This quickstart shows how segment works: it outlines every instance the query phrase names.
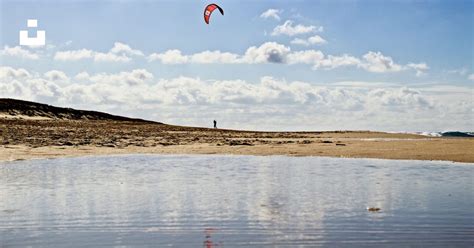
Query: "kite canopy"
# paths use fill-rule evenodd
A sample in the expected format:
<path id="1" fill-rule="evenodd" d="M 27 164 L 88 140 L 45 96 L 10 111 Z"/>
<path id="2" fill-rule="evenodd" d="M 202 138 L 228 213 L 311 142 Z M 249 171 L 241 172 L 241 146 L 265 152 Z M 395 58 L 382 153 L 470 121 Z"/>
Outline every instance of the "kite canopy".
<path id="1" fill-rule="evenodd" d="M 224 14 L 224 12 L 222 8 L 216 4 L 211 4 L 207 5 L 204 11 L 204 19 L 207 25 L 208 24 L 209 24 L 210 19 L 212 12 L 216 9 L 218 9 L 223 16 Z"/>

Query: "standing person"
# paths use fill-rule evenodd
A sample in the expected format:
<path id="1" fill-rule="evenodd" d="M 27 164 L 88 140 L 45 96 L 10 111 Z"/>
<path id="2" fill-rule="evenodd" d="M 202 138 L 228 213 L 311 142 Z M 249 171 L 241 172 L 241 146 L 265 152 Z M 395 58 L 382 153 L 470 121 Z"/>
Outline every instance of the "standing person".
<path id="1" fill-rule="evenodd" d="M 214 128 L 217 128 L 217 121 L 215 120 L 213 120 Z"/>

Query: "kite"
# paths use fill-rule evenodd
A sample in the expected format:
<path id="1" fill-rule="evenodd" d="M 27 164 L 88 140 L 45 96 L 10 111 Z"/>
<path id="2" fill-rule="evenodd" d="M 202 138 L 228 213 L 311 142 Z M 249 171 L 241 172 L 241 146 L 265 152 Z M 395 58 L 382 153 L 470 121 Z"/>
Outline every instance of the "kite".
<path id="1" fill-rule="evenodd" d="M 212 12 L 216 9 L 218 9 L 223 16 L 224 14 L 224 12 L 222 8 L 216 4 L 211 4 L 207 5 L 204 11 L 204 19 L 207 25 L 208 24 L 209 24 L 210 19 Z"/>

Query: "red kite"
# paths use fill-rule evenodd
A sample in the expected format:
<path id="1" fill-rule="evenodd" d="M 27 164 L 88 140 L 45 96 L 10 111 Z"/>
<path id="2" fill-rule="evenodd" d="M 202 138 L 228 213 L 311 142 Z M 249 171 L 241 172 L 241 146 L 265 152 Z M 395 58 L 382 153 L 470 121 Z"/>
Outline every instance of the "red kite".
<path id="1" fill-rule="evenodd" d="M 209 25 L 210 17 L 212 13 L 215 9 L 218 9 L 223 16 L 224 14 L 224 12 L 222 8 L 216 4 L 211 4 L 207 5 L 204 11 L 204 19 L 207 25 L 208 23 Z"/>

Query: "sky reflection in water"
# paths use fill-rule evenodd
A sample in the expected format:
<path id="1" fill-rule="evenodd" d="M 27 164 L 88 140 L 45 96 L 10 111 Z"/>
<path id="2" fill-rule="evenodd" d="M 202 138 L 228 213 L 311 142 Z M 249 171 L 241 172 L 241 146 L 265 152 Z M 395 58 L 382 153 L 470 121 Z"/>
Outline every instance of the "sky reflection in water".
<path id="1" fill-rule="evenodd" d="M 0 246 L 21 247 L 31 245 L 38 247 L 111 246 L 163 246 L 173 243 L 176 247 L 293 246 L 386 246 L 401 247 L 410 245 L 471 247 L 474 243 L 474 169 L 473 165 L 438 162 L 269 156 L 265 157 L 243 156 L 167 156 L 135 155 L 128 156 L 90 157 L 24 161 L 0 163 Z M 381 212 L 368 212 L 367 207 L 381 207 Z"/>

